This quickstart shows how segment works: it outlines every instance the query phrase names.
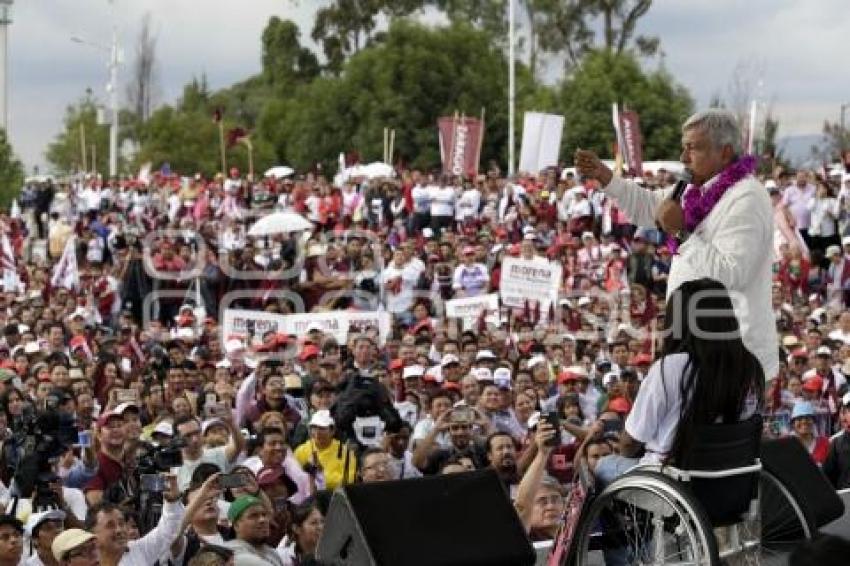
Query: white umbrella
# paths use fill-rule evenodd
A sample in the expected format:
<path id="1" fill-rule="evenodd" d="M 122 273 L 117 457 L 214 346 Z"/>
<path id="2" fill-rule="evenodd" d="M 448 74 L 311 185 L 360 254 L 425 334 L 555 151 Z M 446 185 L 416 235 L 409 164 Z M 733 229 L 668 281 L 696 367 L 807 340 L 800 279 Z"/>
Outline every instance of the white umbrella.
<path id="1" fill-rule="evenodd" d="M 382 162 L 374 162 L 361 167 L 360 175 L 371 179 L 385 177 L 394 177 L 394 171 L 391 165 Z"/>
<path id="2" fill-rule="evenodd" d="M 313 225 L 300 214 L 290 211 L 272 213 L 265 216 L 252 225 L 248 232 L 248 236 L 265 236 L 283 233 L 294 232 L 313 229 Z"/>
<path id="3" fill-rule="evenodd" d="M 265 177 L 273 177 L 277 179 L 284 178 L 293 175 L 295 172 L 293 168 L 286 166 L 276 166 L 267 170 L 264 174 Z"/>

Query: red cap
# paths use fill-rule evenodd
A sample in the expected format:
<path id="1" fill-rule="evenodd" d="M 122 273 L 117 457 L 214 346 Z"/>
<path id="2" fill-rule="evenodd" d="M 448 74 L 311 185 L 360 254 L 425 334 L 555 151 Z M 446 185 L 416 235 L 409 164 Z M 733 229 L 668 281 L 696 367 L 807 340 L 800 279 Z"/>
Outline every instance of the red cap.
<path id="1" fill-rule="evenodd" d="M 802 388 L 807 391 L 816 392 L 822 391 L 823 387 L 823 379 L 818 375 L 816 375 L 804 381 Z"/>
<path id="2" fill-rule="evenodd" d="M 465 246 L 462 251 L 463 255 L 465 255 L 474 254 L 476 250 L 474 246 Z"/>
<path id="3" fill-rule="evenodd" d="M 570 382 L 577 382 L 581 381 L 578 375 L 570 371 L 565 370 L 558 375 L 557 382 L 559 384 L 564 384 Z"/>
<path id="4" fill-rule="evenodd" d="M 622 397 L 616 397 L 609 400 L 607 407 L 608 411 L 613 411 L 621 414 L 625 414 L 629 412 L 631 408 L 631 403 L 626 399 Z"/>
<path id="5" fill-rule="evenodd" d="M 389 370 L 391 371 L 396 370 L 403 369 L 404 365 L 403 359 L 397 358 L 391 361 L 389 365 Z"/>
<path id="6" fill-rule="evenodd" d="M 641 353 L 634 356 L 632 363 L 634 365 L 648 365 L 652 364 L 653 360 L 652 356 L 645 353 Z"/>
<path id="7" fill-rule="evenodd" d="M 105 426 L 111 418 L 117 418 L 123 420 L 123 414 L 113 411 L 106 411 L 98 417 L 97 422 L 97 426 L 101 428 Z"/>
<path id="8" fill-rule="evenodd" d="M 84 347 L 88 345 L 84 336 L 76 336 L 69 341 L 69 349 L 73 350 L 79 347 Z"/>
<path id="9" fill-rule="evenodd" d="M 808 354 L 806 350 L 804 349 L 797 349 L 797 350 L 792 351 L 791 356 L 797 358 L 804 358 L 808 359 Z"/>
<path id="10" fill-rule="evenodd" d="M 299 356 L 299 361 L 306 361 L 312 357 L 318 357 L 320 352 L 318 348 L 315 345 L 309 344 L 304 347 Z"/>

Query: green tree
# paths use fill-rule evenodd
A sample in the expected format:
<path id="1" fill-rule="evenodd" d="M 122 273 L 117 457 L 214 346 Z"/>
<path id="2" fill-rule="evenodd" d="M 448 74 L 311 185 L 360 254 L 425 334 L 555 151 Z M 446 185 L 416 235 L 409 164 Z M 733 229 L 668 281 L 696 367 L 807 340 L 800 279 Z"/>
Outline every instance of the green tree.
<path id="1" fill-rule="evenodd" d="M 507 128 L 507 63 L 501 51 L 492 44 L 487 33 L 460 24 L 434 29 L 400 19 L 392 24 L 383 42 L 361 51 L 347 62 L 340 77 L 323 77 L 304 87 L 292 99 L 269 104 L 261 119 L 259 129 L 272 143 L 280 160 L 300 168 L 311 165 L 316 158 L 335 169 L 334 163 L 339 152 L 356 149 L 368 160 L 381 159 L 384 126 L 396 129 L 396 157 L 416 167 L 434 167 L 440 163 L 436 124 L 437 118 L 457 112 L 476 117 L 486 107 L 486 128 L 482 156 L 499 157 L 504 156 Z M 520 67 L 518 85 L 521 96 L 530 96 L 534 89 L 524 68 Z"/>
<path id="2" fill-rule="evenodd" d="M 269 83 L 278 85 L 286 89 L 291 89 L 295 83 L 310 80 L 319 74 L 320 68 L 318 60 L 310 50 L 301 46 L 300 41 L 300 31 L 294 22 L 273 16 L 266 25 L 262 35 L 262 59 L 263 75 Z"/>
<path id="3" fill-rule="evenodd" d="M 343 62 L 361 49 L 371 44 L 375 38 L 380 18 L 392 19 L 410 14 L 424 6 L 423 0 L 332 0 L 331 4 L 317 11 L 311 36 L 322 48 L 327 61 L 325 66 L 333 73 L 337 73 L 341 70 Z"/>
<path id="4" fill-rule="evenodd" d="M 99 104 L 89 89 L 86 94 L 74 104 L 67 106 L 64 118 L 64 128 L 48 146 L 46 156 L 49 163 L 58 171 L 64 173 L 74 173 L 80 171 L 91 171 L 92 153 L 92 146 L 95 147 L 94 156 L 97 171 L 104 175 L 108 172 L 109 152 L 109 126 L 96 123 Z M 129 128 L 120 128 L 119 133 L 119 146 L 130 134 Z M 119 171 L 125 171 L 126 162 L 119 160 Z M 83 140 L 85 140 L 85 154 L 87 163 L 83 163 Z M 122 120 L 127 115 L 121 114 Z"/>
<path id="5" fill-rule="evenodd" d="M 10 205 L 13 199 L 19 195 L 24 179 L 24 168 L 22 163 L 15 155 L 12 147 L 9 141 L 5 130 L 0 129 L 0 206 L 6 207 Z"/>
<path id="6" fill-rule="evenodd" d="M 184 87 L 184 94 L 175 106 L 166 105 L 158 109 L 144 125 L 144 141 L 137 156 L 138 163 L 151 162 L 156 169 L 167 162 L 173 170 L 185 174 L 199 172 L 210 177 L 221 170 L 220 142 L 219 125 L 213 120 L 214 111 L 223 107 L 216 102 L 219 95 L 210 93 L 203 78 L 194 79 Z M 252 136 L 255 170 L 260 172 L 273 161 L 271 146 L 263 139 Z M 239 145 L 227 150 L 227 168 L 236 166 L 247 173 L 248 167 L 248 156 L 246 147 Z M 239 118 L 225 108 L 222 116 L 224 131 L 245 126 Z"/>
<path id="7" fill-rule="evenodd" d="M 645 160 L 674 159 L 679 153 L 681 136 L 680 129 L 682 123 L 693 110 L 693 101 L 685 88 L 677 83 L 664 71 L 644 73 L 633 55 L 626 53 L 618 55 L 606 50 L 590 52 L 570 79 L 562 83 L 556 107 L 565 115 L 566 126 L 562 146 L 562 155 L 571 155 L 577 147 L 594 150 L 603 156 L 610 156 L 615 137 L 611 120 L 612 102 L 624 105 L 638 113 L 644 141 L 643 154 Z"/>

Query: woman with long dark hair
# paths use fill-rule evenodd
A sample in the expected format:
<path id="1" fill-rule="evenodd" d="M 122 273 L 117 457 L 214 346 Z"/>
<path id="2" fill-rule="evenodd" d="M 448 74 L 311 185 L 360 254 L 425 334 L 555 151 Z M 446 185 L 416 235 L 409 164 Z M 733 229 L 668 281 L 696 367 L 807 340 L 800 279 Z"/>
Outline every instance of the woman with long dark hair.
<path id="1" fill-rule="evenodd" d="M 606 484 L 638 463 L 669 463 L 686 469 L 689 464 L 689 448 L 694 445 L 698 426 L 716 423 L 734 423 L 748 418 L 760 411 L 764 396 L 764 374 L 758 359 L 743 345 L 740 327 L 728 292 L 720 282 L 705 278 L 684 283 L 669 297 L 665 319 L 665 337 L 661 357 L 652 366 L 642 384 L 626 422 L 620 443 L 620 454 L 604 457 L 597 466 L 596 476 Z"/>

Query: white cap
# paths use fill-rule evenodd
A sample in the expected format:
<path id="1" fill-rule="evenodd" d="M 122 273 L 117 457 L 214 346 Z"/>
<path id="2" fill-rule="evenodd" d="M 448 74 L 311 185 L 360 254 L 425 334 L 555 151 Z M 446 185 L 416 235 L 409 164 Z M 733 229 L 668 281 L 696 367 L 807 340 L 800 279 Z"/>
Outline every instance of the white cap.
<path id="1" fill-rule="evenodd" d="M 88 317 L 88 311 L 82 307 L 78 307 L 65 319 L 69 321 L 77 317 L 85 319 Z"/>
<path id="2" fill-rule="evenodd" d="M 831 356 L 832 352 L 829 347 L 825 346 L 820 346 L 816 351 L 816 355 L 820 355 Z"/>
<path id="3" fill-rule="evenodd" d="M 533 241 L 537 239 L 536 233 L 532 232 L 526 232 L 523 238 L 525 240 Z"/>
<path id="4" fill-rule="evenodd" d="M 527 368 L 530 369 L 546 361 L 544 356 L 540 355 L 535 355 L 530 358 L 527 363 Z"/>
<path id="5" fill-rule="evenodd" d="M 176 333 L 176 338 L 184 340 L 195 340 L 195 335 L 192 329 L 187 327 L 183 327 L 178 329 Z"/>
<path id="6" fill-rule="evenodd" d="M 565 370 L 577 375 L 586 379 L 588 378 L 588 373 L 584 366 L 578 365 L 573 365 L 575 366 L 570 366 Z"/>
<path id="7" fill-rule="evenodd" d="M 33 531 L 42 523 L 49 520 L 64 521 L 66 517 L 66 513 L 64 511 L 55 509 L 45 511 L 31 514 L 28 519 L 24 527 L 26 534 L 31 537 L 33 536 Z"/>
<path id="8" fill-rule="evenodd" d="M 425 227 L 422 231 L 422 236 L 427 239 L 433 238 L 434 234 L 433 230 L 429 227 Z"/>
<path id="9" fill-rule="evenodd" d="M 842 245 L 846 246 L 846 245 L 850 244 L 850 236 L 844 236 L 842 239 Z"/>
<path id="10" fill-rule="evenodd" d="M 165 435 L 170 437 L 174 435 L 172 423 L 166 420 L 158 422 L 151 434 L 160 434 Z"/>
<path id="11" fill-rule="evenodd" d="M 225 421 L 220 418 L 215 417 L 206 420 L 202 423 L 201 427 L 202 435 L 205 435 L 209 428 L 215 425 L 221 425 L 226 427 Z"/>
<path id="12" fill-rule="evenodd" d="M 228 369 L 232 367 L 232 365 L 230 361 L 226 359 L 225 359 L 218 361 L 215 366 L 218 369 L 225 368 L 223 369 Z"/>
<path id="13" fill-rule="evenodd" d="M 27 354 L 31 354 L 36 353 L 40 351 L 40 347 L 37 341 L 30 341 L 24 345 L 24 352 Z"/>
<path id="14" fill-rule="evenodd" d="M 773 188 L 777 188 L 777 185 L 774 179 L 767 179 L 765 183 L 765 188 L 769 189 Z"/>
<path id="15" fill-rule="evenodd" d="M 606 387 L 619 380 L 620 374 L 616 371 L 610 371 L 605 373 L 602 379 L 603 386 L 607 386 Z"/>
<path id="16" fill-rule="evenodd" d="M 593 233 L 589 231 L 586 231 L 582 233 L 581 238 L 582 240 L 589 239 L 594 239 L 595 237 Z"/>
<path id="17" fill-rule="evenodd" d="M 442 357 L 440 364 L 443 367 L 452 363 L 459 363 L 460 361 L 457 355 L 451 354 L 447 354 Z"/>
<path id="18" fill-rule="evenodd" d="M 577 304 L 578 307 L 581 308 L 585 306 L 590 305 L 592 301 L 589 297 L 583 296 L 578 299 Z"/>
<path id="19" fill-rule="evenodd" d="M 825 255 L 828 258 L 841 255 L 842 252 L 840 247 L 835 245 L 831 245 L 826 248 Z M 845 241 L 847 238 L 845 236 Z"/>
<path id="20" fill-rule="evenodd" d="M 512 375 L 510 369 L 503 367 L 494 369 L 493 376 L 494 381 L 506 381 L 510 382 Z"/>
<path id="21" fill-rule="evenodd" d="M 131 402 L 124 402 L 117 405 L 113 410 L 114 413 L 121 415 L 129 408 L 134 408 L 138 410 L 138 404 Z"/>
<path id="22" fill-rule="evenodd" d="M 499 358 L 490 350 L 486 349 L 484 350 L 480 350 L 476 355 L 475 361 L 490 360 L 495 360 Z"/>
<path id="23" fill-rule="evenodd" d="M 403 379 L 407 379 L 413 377 L 422 377 L 425 372 L 425 368 L 420 365 L 413 365 L 409 366 L 406 366 L 403 371 Z"/>
<path id="24" fill-rule="evenodd" d="M 231 354 L 236 352 L 245 348 L 243 342 L 235 338 L 231 338 L 225 342 L 224 348 L 226 353 Z"/>
<path id="25" fill-rule="evenodd" d="M 312 426 L 324 428 L 328 428 L 334 425 L 334 421 L 330 414 L 329 410 L 324 409 L 315 412 L 312 416 L 309 422 L 309 426 Z"/>
<path id="26" fill-rule="evenodd" d="M 523 228 L 523 234 L 534 233 L 535 230 L 533 226 L 527 225 Z"/>

